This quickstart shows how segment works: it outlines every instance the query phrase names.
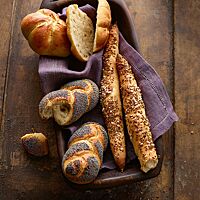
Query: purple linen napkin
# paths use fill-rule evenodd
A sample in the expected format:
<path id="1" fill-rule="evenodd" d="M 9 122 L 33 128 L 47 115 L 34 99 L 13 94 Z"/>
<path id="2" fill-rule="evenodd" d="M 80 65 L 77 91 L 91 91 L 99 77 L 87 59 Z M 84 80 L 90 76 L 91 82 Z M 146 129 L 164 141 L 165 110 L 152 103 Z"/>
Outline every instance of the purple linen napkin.
<path id="1" fill-rule="evenodd" d="M 178 118 L 174 111 L 169 97 L 162 81 L 159 76 L 150 64 L 148 64 L 145 60 L 133 47 L 128 44 L 121 33 L 119 37 L 120 39 L 119 50 L 129 63 L 135 76 L 142 93 L 147 115 L 150 122 L 154 141 L 160 136 L 166 132 Z M 102 74 L 102 61 L 103 49 L 89 57 L 88 63 L 79 62 L 72 56 L 65 58 L 52 57 L 44 56 L 40 56 L 39 63 L 39 73 L 42 89 L 45 94 L 58 89 L 64 84 L 71 81 L 79 79 L 88 78 L 94 81 L 99 87 Z M 84 123 L 90 121 L 94 121 L 104 125 L 101 110 L 101 106 L 98 104 L 93 110 L 85 114 L 84 116 L 74 123 L 66 127 L 64 131 L 72 133 L 76 130 Z M 112 169 L 116 167 L 114 163 L 110 148 L 108 148 L 104 156 L 104 160 L 102 168 Z M 129 140 L 127 131 L 125 131 L 127 142 L 127 162 L 135 158 L 134 152 Z M 95 9 L 87 4 L 82 8 L 92 19 L 94 23 L 95 20 Z M 60 17 L 65 20 L 65 15 L 61 14 Z"/>

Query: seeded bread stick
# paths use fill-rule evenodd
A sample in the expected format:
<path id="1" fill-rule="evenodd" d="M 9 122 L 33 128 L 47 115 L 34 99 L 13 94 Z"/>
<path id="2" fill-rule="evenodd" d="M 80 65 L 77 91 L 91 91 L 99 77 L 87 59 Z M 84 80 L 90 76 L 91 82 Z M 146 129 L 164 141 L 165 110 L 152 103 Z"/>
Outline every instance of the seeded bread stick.
<path id="1" fill-rule="evenodd" d="M 117 69 L 119 77 L 121 94 L 122 94 L 123 104 L 125 115 L 126 123 L 131 142 L 132 142 L 135 152 L 138 157 L 141 166 L 141 170 L 145 173 L 154 168 L 155 168 L 158 162 L 158 159 L 154 143 L 153 144 L 152 134 L 150 130 L 150 124 L 145 112 L 145 106 L 142 97 L 140 88 L 138 86 L 130 66 L 126 60 L 119 54 L 117 57 Z"/>
<path id="2" fill-rule="evenodd" d="M 103 114 L 107 128 L 108 133 L 110 142 L 110 145 L 115 162 L 121 171 L 123 171 L 125 165 L 126 153 L 125 142 L 123 122 L 122 113 L 122 107 L 120 98 L 119 83 L 116 67 L 116 59 L 118 52 L 119 37 L 117 25 L 113 25 L 110 31 L 109 39 L 108 40 L 103 57 L 103 77 L 101 83 L 101 93 L 100 98 L 103 110 Z"/>

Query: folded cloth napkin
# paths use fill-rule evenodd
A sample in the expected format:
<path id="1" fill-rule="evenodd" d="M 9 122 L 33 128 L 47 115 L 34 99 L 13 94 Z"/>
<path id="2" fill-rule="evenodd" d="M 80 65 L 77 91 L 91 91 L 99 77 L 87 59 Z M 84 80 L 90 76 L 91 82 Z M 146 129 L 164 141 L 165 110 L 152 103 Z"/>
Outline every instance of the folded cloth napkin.
<path id="1" fill-rule="evenodd" d="M 142 92 L 143 98 L 145 105 L 147 116 L 150 122 L 154 141 L 160 136 L 166 132 L 178 118 L 174 110 L 167 92 L 161 79 L 153 68 L 133 47 L 129 45 L 120 32 L 119 39 L 119 52 L 124 56 L 131 66 L 139 86 Z M 40 56 L 39 63 L 39 74 L 41 82 L 41 86 L 44 93 L 45 94 L 58 89 L 64 84 L 71 81 L 84 78 L 92 79 L 99 87 L 102 74 L 102 61 L 103 49 L 89 57 L 88 63 L 83 63 L 78 61 L 72 56 L 65 58 L 52 57 L 44 56 Z M 101 106 L 98 104 L 94 109 L 72 124 L 66 127 L 62 131 L 72 134 L 76 130 L 84 123 L 90 121 L 94 121 L 104 125 L 101 110 Z M 112 169 L 116 167 L 115 165 L 109 147 L 105 154 L 102 168 Z M 81 9 L 89 15 L 94 22 L 95 20 L 95 9 L 88 4 Z M 127 140 L 127 160 L 129 161 L 135 158 L 133 149 L 128 138 Z M 61 14 L 60 17 L 65 20 L 65 14 Z M 124 134 L 128 135 L 126 130 Z M 65 8 L 62 12 L 65 13 Z"/>

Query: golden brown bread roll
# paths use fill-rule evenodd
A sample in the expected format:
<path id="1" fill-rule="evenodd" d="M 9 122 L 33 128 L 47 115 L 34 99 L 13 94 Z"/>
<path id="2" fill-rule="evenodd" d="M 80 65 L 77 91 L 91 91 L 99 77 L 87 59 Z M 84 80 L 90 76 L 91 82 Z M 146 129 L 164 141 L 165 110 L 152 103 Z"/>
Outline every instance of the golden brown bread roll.
<path id="1" fill-rule="evenodd" d="M 120 86 L 123 102 L 123 106 L 125 114 L 126 123 L 131 142 L 132 142 L 135 152 L 139 159 L 142 171 L 147 172 L 151 169 L 155 168 L 158 162 L 158 159 L 154 143 L 153 144 L 152 134 L 150 130 L 150 124 L 148 119 L 146 115 L 144 102 L 143 102 L 140 88 L 138 86 L 130 66 L 126 60 L 119 54 L 117 58 L 117 68 L 120 82 Z"/>
<path id="2" fill-rule="evenodd" d="M 116 163 L 120 170 L 123 171 L 125 164 L 126 155 L 125 140 L 123 122 L 122 111 L 122 107 L 120 97 L 119 82 L 116 67 L 116 59 L 118 52 L 119 34 L 117 25 L 113 25 L 110 31 L 108 42 L 105 48 L 105 51 L 103 57 L 103 77 L 101 81 L 101 94 L 100 98 L 102 106 L 102 110 L 109 137 L 112 153 Z"/>
<path id="3" fill-rule="evenodd" d="M 41 9 L 36 12 L 28 15 L 24 17 L 21 23 L 21 29 L 24 36 L 28 41 L 30 46 L 34 51 L 40 55 L 45 55 L 54 56 L 65 57 L 69 55 L 70 53 L 70 45 L 69 41 L 67 37 L 67 32 L 66 23 L 62 20 L 59 17 L 56 13 L 48 9 Z"/>
<path id="4" fill-rule="evenodd" d="M 54 117 L 55 121 L 60 125 L 68 125 L 74 122 L 79 119 L 82 115 L 91 110 L 97 105 L 99 98 L 99 90 L 96 84 L 92 81 L 88 79 L 82 79 L 84 80 L 79 80 L 71 82 L 70 82 L 65 85 L 59 90 L 51 92 L 45 96 L 43 98 L 40 102 L 39 107 L 39 113 L 42 119 L 48 119 Z"/>
<path id="5" fill-rule="evenodd" d="M 86 184 L 94 181 L 97 176 L 102 164 L 103 158 L 103 153 L 106 149 L 108 141 L 107 134 L 105 130 L 100 124 L 92 122 L 88 122 L 80 127 L 77 131 L 73 133 L 68 143 L 68 149 L 63 157 L 62 163 L 62 167 L 64 175 L 71 181 L 75 183 L 82 184 Z"/>
<path id="6" fill-rule="evenodd" d="M 106 44 L 109 36 L 109 31 L 111 24 L 111 12 L 109 2 L 108 4 L 107 0 L 98 0 L 97 17 L 95 35 L 93 50 L 93 52 L 96 52 L 105 47 Z"/>
<path id="7" fill-rule="evenodd" d="M 48 154 L 48 143 L 47 139 L 45 135 L 41 133 L 31 133 L 24 135 L 21 139 L 23 146 L 28 153 L 35 156 L 44 156 Z"/>

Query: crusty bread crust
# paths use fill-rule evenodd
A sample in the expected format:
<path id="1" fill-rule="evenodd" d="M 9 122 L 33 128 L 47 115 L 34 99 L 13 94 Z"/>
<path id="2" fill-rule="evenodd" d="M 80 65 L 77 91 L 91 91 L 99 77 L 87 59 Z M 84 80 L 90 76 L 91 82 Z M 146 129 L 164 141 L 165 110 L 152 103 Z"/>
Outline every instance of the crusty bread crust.
<path id="1" fill-rule="evenodd" d="M 101 83 L 101 93 L 100 98 L 102 106 L 102 110 L 109 137 L 111 148 L 116 164 L 122 172 L 126 164 L 125 163 L 126 155 L 125 140 L 123 122 L 122 111 L 122 107 L 120 97 L 119 82 L 116 67 L 116 59 L 118 52 L 119 34 L 117 25 L 113 25 L 110 31 L 108 42 L 105 48 L 105 51 L 103 57 L 103 77 Z"/>
<path id="2" fill-rule="evenodd" d="M 155 168 L 158 162 L 158 159 L 154 143 L 153 144 L 152 134 L 150 130 L 150 124 L 148 119 L 146 115 L 144 102 L 143 102 L 140 88 L 138 86 L 130 66 L 126 60 L 119 54 L 117 58 L 117 68 L 120 82 L 120 86 L 123 102 L 123 106 L 125 114 L 126 123 L 131 142 L 132 142 L 135 152 L 140 162 L 142 171 L 147 172 L 151 169 Z"/>
<path id="3" fill-rule="evenodd" d="M 70 53 L 70 43 L 67 37 L 66 29 L 67 27 L 65 22 L 59 18 L 59 16 L 54 12 L 48 9 L 41 9 L 36 12 L 28 15 L 24 17 L 21 23 L 21 29 L 24 36 L 28 41 L 30 46 L 34 51 L 40 55 L 45 55 L 54 56 L 65 57 L 69 55 Z"/>
<path id="4" fill-rule="evenodd" d="M 66 12 L 67 18 L 66 22 L 67 26 L 67 34 L 69 39 L 71 43 L 71 52 L 78 60 L 86 62 L 92 54 L 94 38 L 94 29 L 92 21 L 87 15 L 87 14 L 83 12 L 79 9 L 77 4 L 73 4 L 69 6 L 68 7 Z"/>
<path id="5" fill-rule="evenodd" d="M 96 52 L 100 50 L 105 47 L 107 41 L 109 36 L 109 31 L 111 24 L 111 12 L 109 4 L 107 1 L 108 0 L 98 0 L 97 16 L 96 26 L 95 35 L 93 50 L 93 52 Z"/>
<path id="6" fill-rule="evenodd" d="M 72 182 L 80 184 L 84 184 L 92 182 L 97 176 L 103 161 L 103 152 L 106 150 L 108 142 L 107 134 L 104 128 L 100 124 L 93 122 L 89 122 L 82 125 L 77 131 L 73 133 L 68 143 L 68 149 L 63 157 L 62 163 L 62 167 L 64 175 Z"/>
<path id="7" fill-rule="evenodd" d="M 55 121 L 60 125 L 68 125 L 74 122 L 79 119 L 82 115 L 94 108 L 97 104 L 99 99 L 99 90 L 96 84 L 90 80 L 88 79 L 81 79 L 83 80 L 79 80 L 68 83 L 63 86 L 62 89 L 55 91 L 51 92 L 42 98 L 39 105 L 39 113 L 42 119 L 48 119 L 54 117 Z"/>

